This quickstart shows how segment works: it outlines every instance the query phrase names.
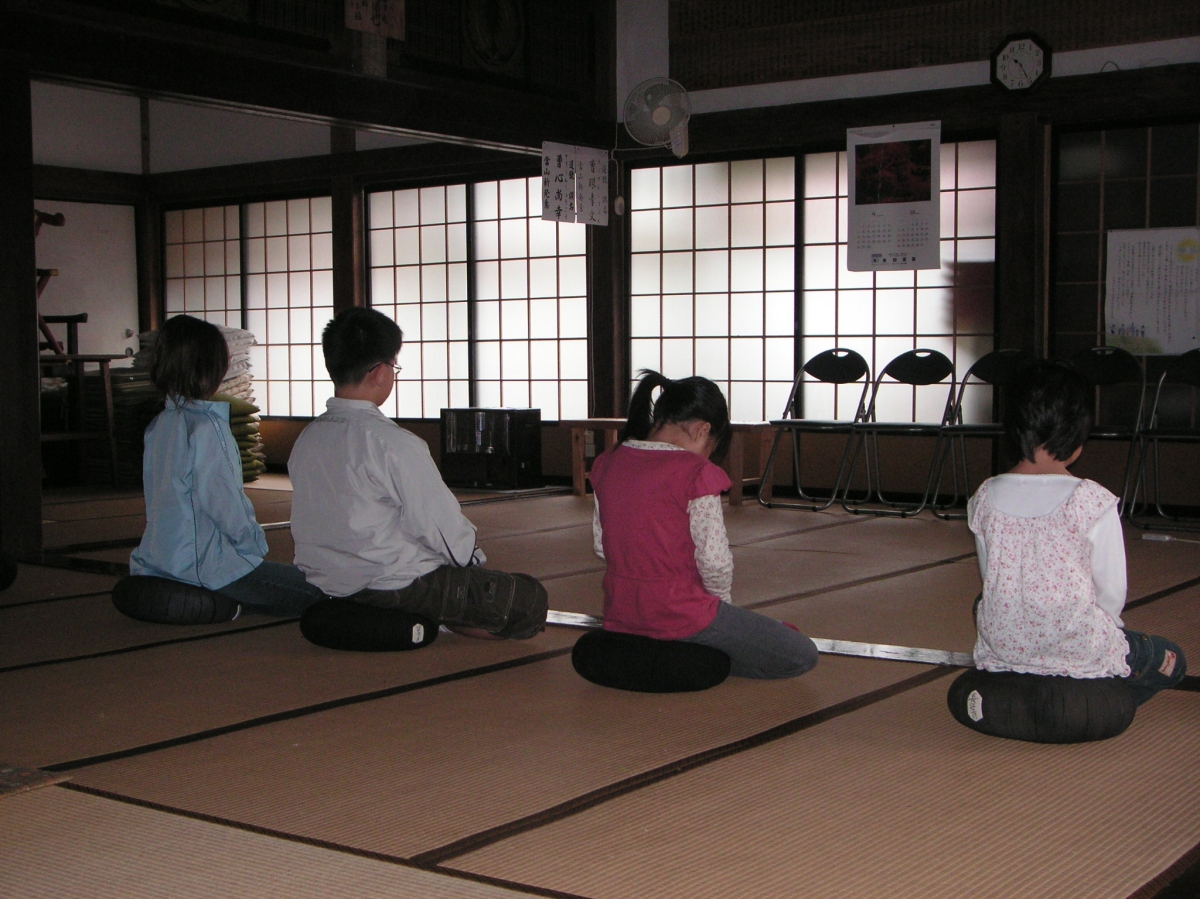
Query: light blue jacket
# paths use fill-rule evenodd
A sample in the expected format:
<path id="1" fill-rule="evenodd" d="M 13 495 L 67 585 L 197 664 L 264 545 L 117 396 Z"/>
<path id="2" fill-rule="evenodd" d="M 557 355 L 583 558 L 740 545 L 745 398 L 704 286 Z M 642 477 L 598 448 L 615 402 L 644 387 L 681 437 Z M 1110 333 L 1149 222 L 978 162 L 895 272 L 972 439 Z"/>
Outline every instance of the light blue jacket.
<path id="1" fill-rule="evenodd" d="M 145 430 L 143 468 L 147 524 L 140 546 L 131 554 L 130 574 L 165 577 L 216 590 L 248 574 L 260 565 L 268 551 L 263 529 L 258 525 L 252 506 L 243 489 L 240 456 L 229 425 L 230 408 L 228 402 L 182 401 L 168 396 L 165 408 Z"/>

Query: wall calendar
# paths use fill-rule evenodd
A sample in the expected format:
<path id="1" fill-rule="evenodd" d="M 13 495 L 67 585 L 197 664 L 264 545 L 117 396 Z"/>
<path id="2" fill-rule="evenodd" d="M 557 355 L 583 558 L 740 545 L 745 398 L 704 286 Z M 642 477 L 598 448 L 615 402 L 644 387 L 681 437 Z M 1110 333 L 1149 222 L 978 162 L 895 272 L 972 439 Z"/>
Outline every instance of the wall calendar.
<path id="1" fill-rule="evenodd" d="M 940 121 L 848 129 L 847 152 L 849 174 L 848 197 L 848 269 L 854 271 L 940 269 Z"/>

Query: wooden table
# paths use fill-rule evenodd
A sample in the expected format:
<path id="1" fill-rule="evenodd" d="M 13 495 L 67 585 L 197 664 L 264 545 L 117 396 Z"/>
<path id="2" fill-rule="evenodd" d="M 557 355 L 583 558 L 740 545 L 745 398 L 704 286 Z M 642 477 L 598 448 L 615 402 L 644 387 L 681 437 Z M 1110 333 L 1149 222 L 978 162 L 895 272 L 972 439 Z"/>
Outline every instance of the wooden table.
<path id="1" fill-rule="evenodd" d="M 764 462 L 773 430 L 769 424 L 764 422 L 734 422 L 732 426 L 731 442 L 723 467 L 730 477 L 732 483 L 729 492 L 729 505 L 740 505 L 743 501 L 746 487 L 757 487 L 762 481 L 761 467 Z M 589 431 L 602 433 L 602 448 L 597 447 L 598 451 L 607 450 L 617 443 L 620 431 L 626 424 L 625 418 L 592 418 L 579 420 L 563 420 L 559 422 L 559 427 L 570 428 L 572 435 L 572 485 L 574 495 L 583 496 L 587 493 L 586 435 Z M 759 473 L 756 477 L 745 478 L 745 443 L 747 435 L 760 441 Z"/>
<path id="2" fill-rule="evenodd" d="M 40 366 L 64 366 L 72 370 L 68 376 L 70 401 L 68 430 L 60 432 L 41 432 L 41 442 L 78 441 L 97 439 L 105 440 L 109 451 L 113 486 L 117 485 L 117 454 L 113 395 L 110 370 L 110 362 L 127 359 L 124 355 L 70 353 L 66 354 L 43 354 L 38 357 Z M 83 425 L 84 411 L 83 388 L 84 366 L 89 363 L 98 365 L 100 379 L 105 399 L 105 417 L 106 427 L 102 430 L 84 430 Z"/>

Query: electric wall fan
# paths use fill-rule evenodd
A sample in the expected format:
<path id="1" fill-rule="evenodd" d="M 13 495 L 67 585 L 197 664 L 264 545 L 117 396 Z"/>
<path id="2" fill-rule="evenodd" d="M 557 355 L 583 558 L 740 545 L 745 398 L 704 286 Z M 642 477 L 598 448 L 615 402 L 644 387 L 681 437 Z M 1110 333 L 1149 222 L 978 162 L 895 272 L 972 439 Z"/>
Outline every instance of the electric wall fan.
<path id="1" fill-rule="evenodd" d="M 647 146 L 669 146 L 676 157 L 684 157 L 688 151 L 688 136 L 687 125 L 691 112 L 691 104 L 687 92 L 680 84 L 666 77 L 655 77 L 642 82 L 631 91 L 624 105 L 624 124 L 629 135 L 637 142 Z"/>

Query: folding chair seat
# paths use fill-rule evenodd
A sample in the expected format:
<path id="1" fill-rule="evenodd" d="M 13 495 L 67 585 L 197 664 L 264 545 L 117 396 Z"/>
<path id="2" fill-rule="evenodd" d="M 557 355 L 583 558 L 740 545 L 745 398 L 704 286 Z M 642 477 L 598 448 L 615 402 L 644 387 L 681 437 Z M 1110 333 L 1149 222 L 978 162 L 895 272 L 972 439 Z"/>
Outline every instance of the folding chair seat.
<path id="1" fill-rule="evenodd" d="M 1200 530 L 1200 519 L 1173 515 L 1164 510 L 1159 443 L 1200 443 L 1200 429 L 1196 422 L 1192 389 L 1200 386 L 1200 348 L 1188 351 L 1170 361 L 1158 379 L 1146 427 L 1140 432 L 1138 457 L 1128 510 L 1131 522 L 1137 526 L 1171 530 Z M 1148 511 L 1150 500 L 1150 486 L 1147 474 L 1147 457 L 1153 452 L 1154 507 L 1158 520 L 1146 521 L 1136 520 L 1139 492 L 1145 490 L 1144 511 Z M 1172 385 L 1182 389 L 1171 390 Z"/>
<path id="2" fill-rule="evenodd" d="M 1071 358 L 1071 362 L 1094 386 L 1096 398 L 1096 411 L 1088 440 L 1129 441 L 1125 474 L 1120 495 L 1122 515 L 1128 513 L 1128 502 L 1140 434 L 1144 421 L 1146 382 L 1144 367 L 1134 355 L 1119 347 L 1099 346 L 1081 351 Z"/>
<path id="3" fill-rule="evenodd" d="M 953 486 L 953 496 L 947 505 L 951 507 L 957 504 L 959 497 L 970 497 L 971 491 L 965 442 L 968 437 L 997 439 L 1003 435 L 1002 414 L 1002 388 L 1008 384 L 1019 370 L 1035 358 L 1027 349 L 1001 349 L 991 351 L 978 359 L 961 379 L 948 423 L 943 430 L 945 439 L 934 495 L 939 495 L 946 467 L 949 463 Z M 993 421 L 978 423 L 963 422 L 963 406 L 968 386 L 988 385 L 994 388 Z M 965 518 L 965 512 L 943 512 L 936 506 L 932 509 L 935 515 L 947 520 Z M 958 479 L 961 472 L 961 487 Z"/>
<path id="4" fill-rule="evenodd" d="M 867 489 L 862 500 L 851 501 L 844 494 L 842 506 L 854 514 L 894 515 L 906 518 L 918 514 L 930 503 L 938 470 L 944 436 L 943 429 L 949 423 L 955 395 L 954 365 L 950 359 L 936 350 L 919 348 L 901 354 L 889 362 L 875 379 L 864 419 L 853 426 L 854 441 L 850 451 L 851 463 L 846 479 L 847 493 L 861 454 L 866 469 Z M 934 437 L 934 442 L 924 492 L 917 503 L 889 500 L 882 490 L 879 444 L 879 436 Z M 888 381 L 916 387 L 947 383 L 946 395 L 940 420 L 933 422 L 877 422 L 878 399 L 880 390 Z"/>
<path id="5" fill-rule="evenodd" d="M 845 348 L 834 348 L 820 353 L 806 362 L 797 374 L 780 420 L 770 421 L 776 432 L 758 493 L 759 503 L 769 508 L 793 508 L 817 511 L 827 509 L 837 501 L 850 450 L 854 425 L 864 419 L 867 393 L 871 384 L 869 365 L 859 353 Z M 808 495 L 803 491 L 800 434 L 840 434 L 846 437 L 837 477 L 827 501 Z M 822 420 L 801 418 L 798 413 L 805 375 L 827 384 L 844 385 L 863 382 L 854 417 L 848 420 Z M 781 441 L 789 432 L 792 439 L 793 475 L 800 502 L 782 501 L 771 498 L 773 468 Z"/>

